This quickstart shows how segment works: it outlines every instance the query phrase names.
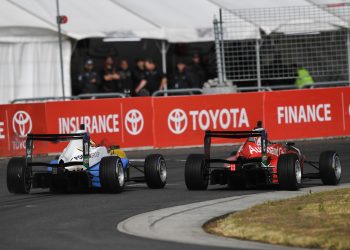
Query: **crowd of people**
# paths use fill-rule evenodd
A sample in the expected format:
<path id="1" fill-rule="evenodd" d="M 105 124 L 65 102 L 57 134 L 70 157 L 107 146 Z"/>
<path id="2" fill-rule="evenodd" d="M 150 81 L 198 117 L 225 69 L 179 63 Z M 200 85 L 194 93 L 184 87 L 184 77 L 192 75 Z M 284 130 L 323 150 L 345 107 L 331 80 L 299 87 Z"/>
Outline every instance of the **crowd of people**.
<path id="1" fill-rule="evenodd" d="M 78 85 L 79 93 L 87 94 L 88 93 L 111 93 L 116 92 L 123 93 L 129 96 L 148 96 L 158 90 L 169 89 L 194 88 L 201 88 L 206 80 L 206 75 L 201 63 L 200 54 L 194 54 L 190 64 L 186 64 L 185 60 L 177 60 L 175 73 L 170 76 L 163 74 L 153 59 L 148 59 L 139 58 L 135 60 L 135 69 L 130 69 L 129 62 L 125 59 L 120 59 L 117 64 L 115 60 L 112 56 L 107 56 L 104 61 L 103 68 L 99 71 L 96 67 L 92 59 L 87 59 L 84 63 L 84 68 L 78 77 Z"/>

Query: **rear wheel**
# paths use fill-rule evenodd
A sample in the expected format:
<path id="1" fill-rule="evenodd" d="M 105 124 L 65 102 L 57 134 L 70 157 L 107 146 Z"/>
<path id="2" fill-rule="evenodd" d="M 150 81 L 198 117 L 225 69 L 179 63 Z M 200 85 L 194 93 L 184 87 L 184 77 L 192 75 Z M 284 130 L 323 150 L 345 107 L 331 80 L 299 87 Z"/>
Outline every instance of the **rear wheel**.
<path id="1" fill-rule="evenodd" d="M 279 156 L 277 166 L 278 177 L 280 188 L 286 190 L 297 190 L 301 187 L 302 179 L 302 172 L 301 165 L 299 159 L 297 155 L 292 153 L 293 154 L 283 154 Z"/>
<path id="2" fill-rule="evenodd" d="M 166 164 L 165 160 L 163 156 L 159 154 L 154 154 L 147 156 L 145 160 L 144 169 L 145 179 L 148 187 L 154 189 L 158 189 L 162 188 L 166 185 L 167 175 L 167 171 Z"/>
<path id="3" fill-rule="evenodd" d="M 326 185 L 337 185 L 339 182 L 341 178 L 341 167 L 340 160 L 338 154 L 334 151 L 326 151 L 321 153 L 319 161 L 319 169 L 322 182 Z"/>
<path id="4" fill-rule="evenodd" d="M 22 194 L 26 194 L 30 192 L 32 182 L 31 181 L 31 176 L 30 169 L 26 167 L 26 162 L 25 158 L 11 158 L 8 163 L 7 168 L 7 187 L 10 193 Z"/>
<path id="5" fill-rule="evenodd" d="M 101 186 L 103 191 L 111 193 L 119 193 L 123 191 L 125 183 L 125 173 L 123 167 L 122 162 L 120 158 L 116 156 L 109 156 L 101 159 L 99 173 Z"/>
<path id="6" fill-rule="evenodd" d="M 200 154 L 193 154 L 189 155 L 186 161 L 185 168 L 185 183 L 189 191 L 190 190 L 206 190 L 208 186 L 209 175 L 209 171 L 206 165 L 204 155 Z"/>

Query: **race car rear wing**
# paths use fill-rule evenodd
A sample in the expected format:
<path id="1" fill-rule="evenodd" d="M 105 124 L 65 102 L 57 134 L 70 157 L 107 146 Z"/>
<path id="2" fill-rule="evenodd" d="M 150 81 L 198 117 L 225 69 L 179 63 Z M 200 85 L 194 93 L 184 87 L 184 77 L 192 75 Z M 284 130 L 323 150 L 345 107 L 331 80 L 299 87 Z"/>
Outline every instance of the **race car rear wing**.
<path id="1" fill-rule="evenodd" d="M 210 147 L 211 149 L 211 138 L 218 138 L 235 139 L 239 139 L 253 137 L 261 137 L 261 158 L 246 159 L 245 162 L 249 161 L 250 162 L 262 162 L 266 160 L 268 139 L 267 138 L 267 134 L 265 129 L 260 128 L 262 129 L 250 131 L 212 131 L 208 130 L 205 132 L 204 143 L 204 149 L 205 159 L 208 164 L 213 163 L 217 163 L 238 164 L 243 162 L 240 160 L 232 161 L 224 159 L 211 158 Z"/>
<path id="2" fill-rule="evenodd" d="M 49 166 L 51 167 L 58 166 L 62 167 L 76 165 L 82 165 L 87 168 L 89 167 L 89 155 L 90 141 L 90 137 L 89 133 L 86 132 L 82 133 L 58 134 L 28 134 L 26 142 L 26 162 L 28 166 Z M 33 150 L 33 141 L 49 141 L 55 143 L 65 141 L 69 141 L 71 140 L 82 140 L 83 161 L 69 162 L 65 163 L 53 164 L 41 162 L 32 162 Z"/>

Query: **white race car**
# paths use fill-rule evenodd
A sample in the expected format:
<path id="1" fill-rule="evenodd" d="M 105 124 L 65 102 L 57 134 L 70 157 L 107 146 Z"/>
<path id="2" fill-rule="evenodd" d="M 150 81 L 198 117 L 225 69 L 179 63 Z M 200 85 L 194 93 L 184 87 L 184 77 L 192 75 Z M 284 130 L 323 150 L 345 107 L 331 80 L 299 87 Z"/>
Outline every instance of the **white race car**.
<path id="1" fill-rule="evenodd" d="M 137 165 L 130 162 L 125 153 L 117 147 L 112 147 L 109 149 L 103 146 L 95 146 L 91 140 L 89 135 L 82 126 L 80 130 L 72 134 L 28 134 L 26 144 L 26 157 L 21 157 L 11 158 L 8 163 L 7 170 L 7 186 L 10 193 L 29 193 L 31 188 L 50 188 L 50 192 L 67 192 L 84 191 L 94 189 L 100 189 L 105 192 L 116 193 L 123 191 L 126 182 L 146 182 L 149 188 L 158 189 L 166 187 L 167 173 L 165 158 L 160 154 L 153 154 L 146 157 L 143 165 Z M 69 141 L 69 143 L 58 158 L 52 160 L 48 163 L 44 162 L 34 162 L 32 157 L 33 153 L 33 141 L 48 141 L 52 142 Z M 134 177 L 130 177 L 130 168 L 133 168 L 143 173 L 143 176 Z"/>

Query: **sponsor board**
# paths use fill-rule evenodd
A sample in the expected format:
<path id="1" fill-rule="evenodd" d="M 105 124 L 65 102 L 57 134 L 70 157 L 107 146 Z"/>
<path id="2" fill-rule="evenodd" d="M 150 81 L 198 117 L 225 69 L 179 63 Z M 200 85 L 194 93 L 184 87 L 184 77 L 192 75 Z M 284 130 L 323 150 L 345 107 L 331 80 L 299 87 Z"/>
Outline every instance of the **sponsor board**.
<path id="1" fill-rule="evenodd" d="M 122 114 L 123 120 L 122 124 L 123 128 L 123 133 L 122 142 L 119 144 L 124 147 L 134 147 L 149 146 L 153 146 L 153 118 L 152 97 L 135 97 L 133 98 L 127 98 L 123 99 L 122 104 Z"/>
<path id="2" fill-rule="evenodd" d="M 7 105 L 1 105 L 0 108 L 0 156 L 3 155 L 10 155 L 9 140 L 7 121 L 8 121 L 7 117 L 7 113 L 6 109 Z"/>
<path id="3" fill-rule="evenodd" d="M 350 135 L 350 88 L 344 88 L 342 92 L 341 99 L 343 106 L 343 123 L 342 125 L 345 132 L 345 134 Z"/>
<path id="4" fill-rule="evenodd" d="M 239 94 L 196 96 L 174 97 L 163 97 L 153 98 L 154 116 L 155 145 L 158 147 L 171 146 L 198 145 L 203 143 L 204 130 L 249 130 L 253 128 L 257 120 L 262 119 L 263 115 L 262 110 L 262 106 L 263 97 L 258 93 L 246 93 L 244 94 Z M 225 140 L 214 140 L 214 142 L 222 142 Z"/>
<path id="5" fill-rule="evenodd" d="M 152 107 L 151 98 L 134 98 L 120 99 L 107 99 L 91 100 L 47 103 L 46 105 L 48 125 L 48 131 L 51 133 L 71 133 L 78 130 L 81 124 L 85 124 L 85 128 L 90 134 L 91 138 L 97 145 L 114 146 L 118 145 L 124 147 L 149 146 L 153 146 L 152 137 Z M 52 145 L 51 148 L 62 149 L 63 145 Z"/>
<path id="6" fill-rule="evenodd" d="M 47 113 L 46 118 L 48 122 L 48 133 L 72 133 L 75 131 L 79 130 L 80 124 L 84 124 L 86 131 L 90 133 L 92 140 L 98 145 L 114 145 L 118 141 L 122 134 L 121 131 L 121 103 L 115 99 L 101 99 L 97 100 L 72 101 L 58 102 L 51 102 L 46 104 L 46 111 Z M 51 150 L 59 151 L 66 145 L 63 143 L 54 145 L 50 145 Z"/>
<path id="7" fill-rule="evenodd" d="M 7 105 L 6 111 L 8 135 L 8 146 L 10 155 L 19 155 L 24 154 L 25 150 L 26 137 L 30 133 L 46 133 L 46 123 L 45 116 L 46 116 L 44 103 L 37 103 L 28 105 L 26 104 L 21 104 Z M 34 147 L 36 153 L 45 153 L 46 151 L 47 142 L 35 142 L 33 147 Z"/>
<path id="8" fill-rule="evenodd" d="M 265 126 L 269 133 L 270 139 L 287 139 L 320 137 L 338 135 L 344 134 L 343 122 L 342 99 L 342 93 L 341 89 L 333 88 L 335 89 L 324 89 L 304 90 L 284 91 L 265 93 Z"/>
<path id="9" fill-rule="evenodd" d="M 163 147 L 202 145 L 205 130 L 252 130 L 258 120 L 262 120 L 271 140 L 297 139 L 306 138 L 350 135 L 350 87 L 335 88 L 249 93 L 191 96 L 151 97 L 87 100 L 26 104 L 0 105 L 0 156 L 23 155 L 27 133 L 71 133 L 79 129 L 80 124 L 84 123 L 93 140 L 97 145 L 129 147 L 142 147 L 146 146 Z M 65 144 L 44 143 L 34 143 L 34 153 L 60 152 Z M 214 138 L 212 143 L 224 143 L 230 141 Z"/>

